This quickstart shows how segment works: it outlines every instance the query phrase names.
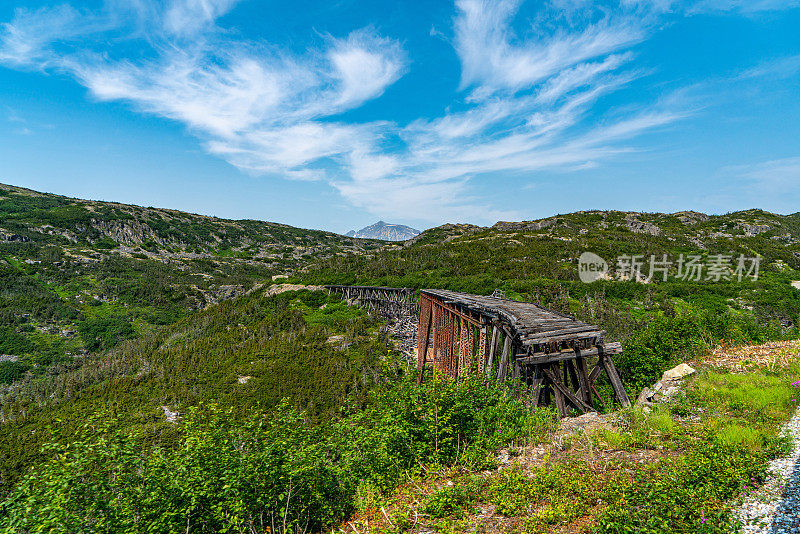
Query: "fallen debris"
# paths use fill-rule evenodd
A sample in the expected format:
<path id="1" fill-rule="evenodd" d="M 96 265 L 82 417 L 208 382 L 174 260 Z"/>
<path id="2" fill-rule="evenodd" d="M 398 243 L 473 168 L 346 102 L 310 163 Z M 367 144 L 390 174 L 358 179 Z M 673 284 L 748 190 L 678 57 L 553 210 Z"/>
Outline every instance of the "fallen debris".
<path id="1" fill-rule="evenodd" d="M 712 368 L 728 370 L 734 373 L 745 373 L 751 371 L 755 368 L 766 369 L 771 369 L 788 366 L 792 362 L 796 360 L 800 351 L 800 339 L 790 341 L 778 341 L 756 346 L 748 346 L 734 347 L 722 346 L 715 348 L 703 363 Z"/>

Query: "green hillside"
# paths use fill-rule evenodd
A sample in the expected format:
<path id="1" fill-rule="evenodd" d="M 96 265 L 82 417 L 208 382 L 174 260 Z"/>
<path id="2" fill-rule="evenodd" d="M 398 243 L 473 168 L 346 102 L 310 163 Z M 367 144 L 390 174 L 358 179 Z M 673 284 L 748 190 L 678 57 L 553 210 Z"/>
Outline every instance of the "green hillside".
<path id="1" fill-rule="evenodd" d="M 0 184 L 0 356 L 0 387 L 29 375 L 41 375 L 53 364 L 79 364 L 83 355 L 112 348 L 122 340 L 147 335 L 164 325 L 222 300 L 241 295 L 276 275 L 289 275 L 311 262 L 334 254 L 359 254 L 382 243 L 350 238 L 329 233 L 258 221 L 232 221 L 175 211 L 105 202 L 84 201 Z"/>
<path id="2" fill-rule="evenodd" d="M 2 398 L 3 431 L 0 440 L 0 486 L 7 488 L 11 481 L 36 458 L 50 426 L 58 427 L 60 434 L 70 436 L 91 414 L 103 410 L 114 414 L 122 425 L 140 428 L 160 443 L 168 442 L 175 426 L 166 421 L 164 408 L 183 414 L 191 406 L 212 402 L 235 409 L 239 417 L 255 409 L 270 410 L 285 398 L 315 421 L 348 406 L 352 408 L 362 405 L 369 386 L 377 382 L 383 372 L 399 373 L 383 336 L 379 335 L 375 322 L 361 310 L 347 306 L 322 292 L 289 292 L 267 298 L 262 288 L 246 296 L 224 302 L 194 314 L 141 339 L 129 341 L 99 355 L 89 355 L 79 368 L 55 367 L 58 371 L 10 388 Z"/>

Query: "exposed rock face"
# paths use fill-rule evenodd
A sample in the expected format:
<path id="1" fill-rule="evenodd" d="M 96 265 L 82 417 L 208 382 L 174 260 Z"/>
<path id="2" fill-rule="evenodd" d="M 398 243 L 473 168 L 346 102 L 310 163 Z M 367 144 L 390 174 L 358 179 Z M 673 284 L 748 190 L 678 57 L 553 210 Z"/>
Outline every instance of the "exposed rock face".
<path id="1" fill-rule="evenodd" d="M 674 214 L 679 220 L 682 224 L 687 225 L 691 225 L 696 224 L 700 222 L 705 222 L 709 220 L 709 216 L 705 214 L 693 211 L 681 211 Z"/>
<path id="2" fill-rule="evenodd" d="M 444 237 L 440 236 L 436 239 L 442 242 L 448 242 L 458 238 L 482 230 L 486 228 L 470 224 L 456 224 L 448 223 L 426 231 L 404 242 L 403 247 L 409 246 L 430 235 L 431 231 L 444 235 Z"/>
<path id="3" fill-rule="evenodd" d="M 529 230 L 538 231 L 554 225 L 558 222 L 558 217 L 549 218 L 537 221 L 510 222 L 504 221 L 498 221 L 492 228 L 502 231 L 512 231 Z"/>
<path id="4" fill-rule="evenodd" d="M 203 296 L 205 300 L 205 307 L 218 303 L 224 300 L 228 300 L 245 294 L 249 290 L 241 285 L 220 285 L 219 287 L 203 291 Z"/>
<path id="5" fill-rule="evenodd" d="M 772 227 L 768 225 L 755 225 L 746 223 L 738 222 L 735 227 L 744 230 L 746 237 L 750 237 L 755 236 L 762 233 L 770 231 Z"/>
<path id="6" fill-rule="evenodd" d="M 17 234 L 12 234 L 0 232 L 0 241 L 15 242 L 29 242 L 31 238 Z"/>
<path id="7" fill-rule="evenodd" d="M 148 241 L 152 241 L 162 245 L 166 243 L 150 226 L 134 219 L 128 220 L 113 220 L 92 219 L 91 226 L 99 231 L 102 235 L 120 243 L 131 246 L 134 245 L 140 245 Z"/>
<path id="8" fill-rule="evenodd" d="M 657 225 L 649 222 L 641 221 L 633 215 L 628 215 L 625 220 L 626 228 L 636 233 L 644 233 L 656 236 L 661 235 L 662 231 Z"/>
<path id="9" fill-rule="evenodd" d="M 420 234 L 420 231 L 404 225 L 394 224 L 387 223 L 383 221 L 379 221 L 374 224 L 357 231 L 353 230 L 344 234 L 349 237 L 372 239 L 377 239 L 389 241 L 404 241 L 412 238 Z"/>

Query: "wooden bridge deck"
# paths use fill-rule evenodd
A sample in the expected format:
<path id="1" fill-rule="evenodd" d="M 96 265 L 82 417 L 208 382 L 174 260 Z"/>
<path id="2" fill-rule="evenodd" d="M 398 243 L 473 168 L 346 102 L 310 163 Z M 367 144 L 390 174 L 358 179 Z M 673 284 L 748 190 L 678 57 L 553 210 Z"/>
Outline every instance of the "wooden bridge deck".
<path id="1" fill-rule="evenodd" d="M 579 340 L 600 340 L 605 332 L 595 326 L 584 323 L 564 314 L 545 308 L 533 303 L 521 302 L 490 296 L 482 296 L 443 290 L 424 289 L 421 293 L 438 298 L 442 302 L 459 305 L 485 318 L 487 322 L 500 322 L 506 325 L 514 335 L 519 337 L 520 346 L 538 349 L 533 352 L 544 352 L 545 346 L 563 341 L 572 342 Z"/>

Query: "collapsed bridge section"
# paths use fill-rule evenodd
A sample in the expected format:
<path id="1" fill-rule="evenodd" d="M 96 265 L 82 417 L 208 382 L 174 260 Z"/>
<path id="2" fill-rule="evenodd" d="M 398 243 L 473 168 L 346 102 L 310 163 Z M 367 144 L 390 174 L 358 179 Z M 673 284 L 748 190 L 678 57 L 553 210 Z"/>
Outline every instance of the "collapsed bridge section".
<path id="1" fill-rule="evenodd" d="M 480 296 L 443 290 L 423 289 L 420 296 L 417 347 L 418 383 L 422 383 L 426 370 L 434 369 L 456 379 L 473 370 L 483 374 L 486 378 L 504 382 L 509 376 L 518 380 L 528 388 L 533 406 L 554 404 L 560 416 L 566 416 L 572 408 L 584 413 L 595 410 L 595 400 L 603 401 L 594 384 L 604 371 L 608 377 L 617 400 L 624 407 L 630 403 L 611 356 L 622 352 L 620 343 L 603 343 L 604 331 L 566 315 L 533 304 L 492 296 Z"/>

